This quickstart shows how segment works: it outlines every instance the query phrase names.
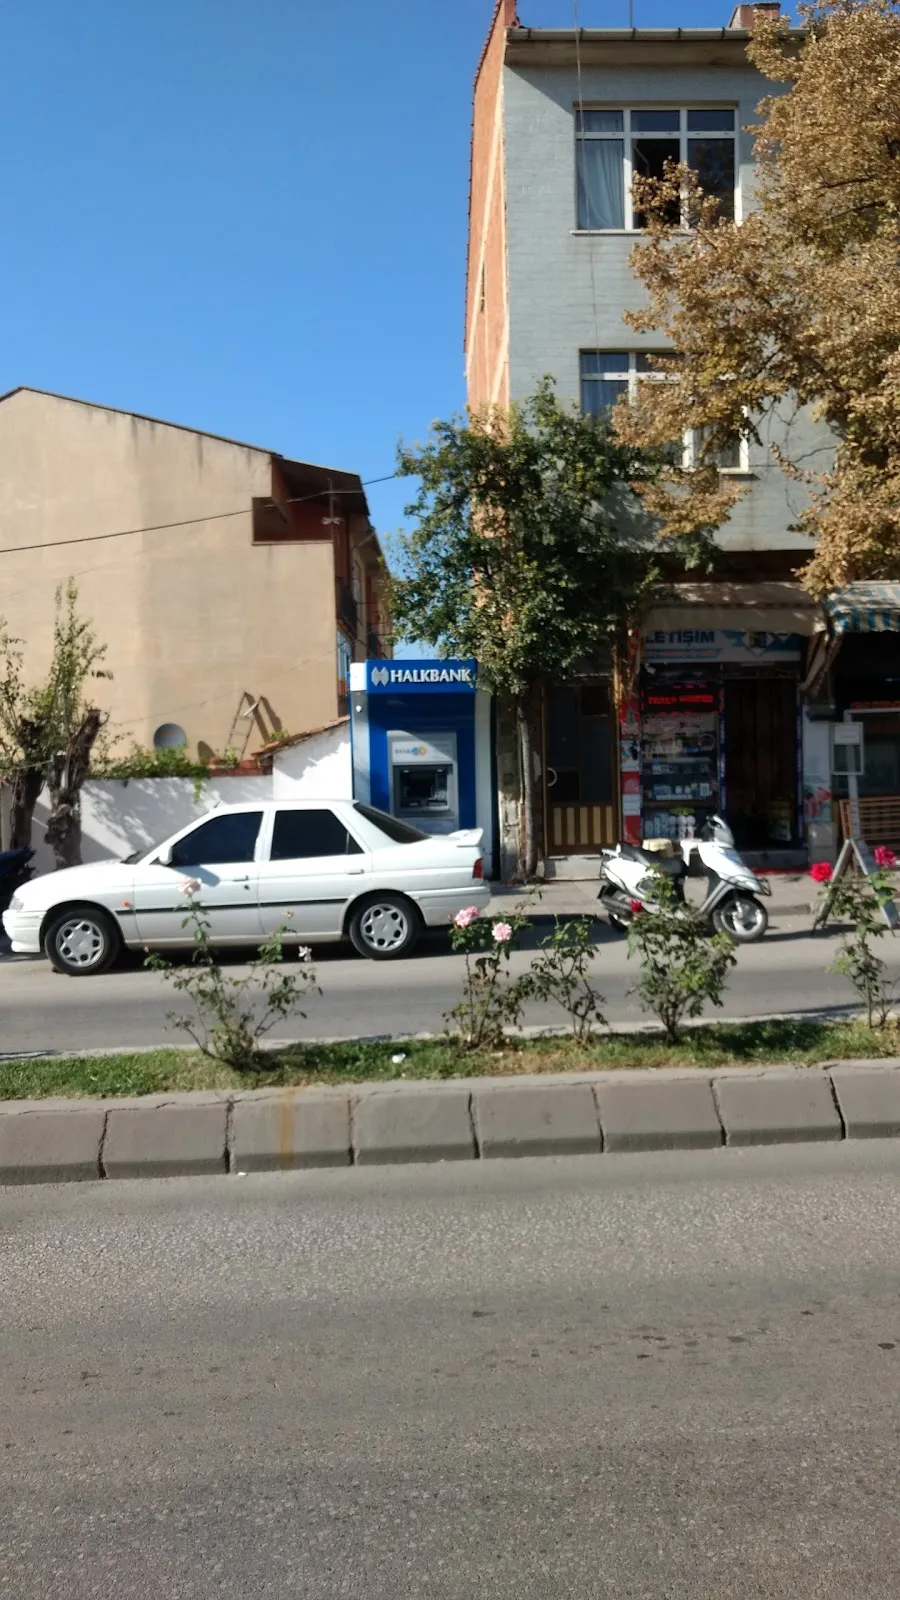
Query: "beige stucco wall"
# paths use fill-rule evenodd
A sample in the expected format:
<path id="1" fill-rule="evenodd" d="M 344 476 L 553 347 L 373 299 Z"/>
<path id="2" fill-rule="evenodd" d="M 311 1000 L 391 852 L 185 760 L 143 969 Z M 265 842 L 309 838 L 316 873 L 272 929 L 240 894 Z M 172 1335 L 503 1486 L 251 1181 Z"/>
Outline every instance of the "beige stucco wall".
<path id="1" fill-rule="evenodd" d="M 270 454 L 175 427 L 30 391 L 20 391 L 0 403 L 0 614 L 25 642 L 29 675 L 44 672 L 49 658 L 56 586 L 73 574 L 80 592 L 80 608 L 106 643 L 113 682 L 97 684 L 97 699 L 110 712 L 110 732 L 120 744 L 151 744 L 154 730 L 165 721 L 182 725 L 193 748 L 202 740 L 218 751 L 225 748 L 242 692 L 269 698 L 279 725 L 295 733 L 337 716 L 334 566 L 331 543 L 252 546 L 251 499 L 271 492 Z M 97 542 L 18 553 L 18 547 L 232 512 L 235 516 Z"/>

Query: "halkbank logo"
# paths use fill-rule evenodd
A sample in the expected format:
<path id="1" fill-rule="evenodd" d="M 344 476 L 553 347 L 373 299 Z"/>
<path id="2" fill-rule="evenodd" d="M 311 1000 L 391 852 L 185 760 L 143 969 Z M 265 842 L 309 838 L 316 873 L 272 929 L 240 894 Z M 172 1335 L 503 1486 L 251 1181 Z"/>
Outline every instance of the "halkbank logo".
<path id="1" fill-rule="evenodd" d="M 401 662 L 391 665 L 369 664 L 368 679 L 370 689 L 430 689 L 449 690 L 456 688 L 472 690 L 476 688 L 476 669 L 472 663 L 455 661 L 417 663 Z"/>

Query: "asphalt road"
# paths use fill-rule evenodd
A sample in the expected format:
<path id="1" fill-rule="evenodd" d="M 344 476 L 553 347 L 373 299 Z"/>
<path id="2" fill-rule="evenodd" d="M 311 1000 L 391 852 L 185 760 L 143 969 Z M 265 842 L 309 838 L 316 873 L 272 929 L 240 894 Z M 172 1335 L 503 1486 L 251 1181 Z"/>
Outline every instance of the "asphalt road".
<path id="1" fill-rule="evenodd" d="M 419 1600 L 569 1600 L 573 1597 L 654 1600 L 896 1600 L 900 1562 L 900 1283 L 900 1147 L 888 1144 L 681 1155 L 120 1184 L 0 1192 L 0 1505 L 0 1592 L 8 1600 L 269 1600 Z"/>
<path id="2" fill-rule="evenodd" d="M 44 960 L 0 960 L 0 1053 L 148 1046 L 174 1042 L 166 1015 L 180 1000 L 160 976 L 144 971 L 136 956 L 125 967 L 97 978 L 71 979 L 55 974 Z M 307 1021 L 284 1029 L 284 1038 L 333 1037 L 442 1031 L 444 1014 L 460 996 L 462 957 L 453 955 L 440 935 L 425 943 L 414 957 L 398 963 L 373 963 L 352 955 L 342 946 L 319 949 L 316 958 L 323 995 L 309 1002 Z M 837 949 L 837 935 L 809 935 L 809 919 L 786 920 L 758 945 L 742 948 L 728 985 L 724 1015 L 742 1017 L 850 1007 L 851 993 L 845 981 L 827 971 Z M 640 1022 L 642 1014 L 631 990 L 636 980 L 635 963 L 628 960 L 624 939 L 598 924 L 599 953 L 595 964 L 595 982 L 606 999 L 605 1014 L 614 1022 Z M 546 1007 L 535 1006 L 526 1013 L 526 1023 L 547 1025 L 564 1019 Z M 514 957 L 514 967 L 527 964 L 524 952 Z"/>

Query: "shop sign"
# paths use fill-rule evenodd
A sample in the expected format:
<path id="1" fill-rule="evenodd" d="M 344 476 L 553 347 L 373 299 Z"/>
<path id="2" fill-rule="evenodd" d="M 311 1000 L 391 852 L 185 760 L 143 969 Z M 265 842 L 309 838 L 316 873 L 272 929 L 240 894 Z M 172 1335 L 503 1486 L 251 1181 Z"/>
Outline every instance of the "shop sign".
<path id="1" fill-rule="evenodd" d="M 367 689 L 369 693 L 475 692 L 477 685 L 477 667 L 474 661 L 448 659 L 431 661 L 404 661 L 394 662 L 370 661 L 366 663 Z"/>
<path id="2" fill-rule="evenodd" d="M 721 662 L 738 663 L 780 662 L 801 659 L 805 641 L 801 635 L 736 629 L 687 628 L 676 630 L 652 630 L 644 635 L 644 660 L 651 662 Z"/>
<path id="3" fill-rule="evenodd" d="M 717 710 L 718 698 L 715 691 L 706 689 L 686 689 L 677 689 L 670 693 L 664 692 L 647 692 L 644 697 L 644 707 L 653 712 L 676 713 L 683 710 L 704 712 Z"/>

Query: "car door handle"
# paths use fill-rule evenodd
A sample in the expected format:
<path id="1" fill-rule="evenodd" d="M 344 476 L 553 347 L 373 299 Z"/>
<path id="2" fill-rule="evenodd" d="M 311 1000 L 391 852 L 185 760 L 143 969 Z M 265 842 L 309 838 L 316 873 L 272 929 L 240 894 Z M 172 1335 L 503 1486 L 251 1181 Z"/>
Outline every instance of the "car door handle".
<path id="1" fill-rule="evenodd" d="M 362 875 L 365 869 L 361 866 L 353 866 L 351 867 L 347 867 L 346 871 L 347 875 Z"/>
<path id="2" fill-rule="evenodd" d="M 250 878 L 248 874 L 240 877 L 235 877 L 232 881 L 236 883 L 242 883 L 246 884 L 250 882 Z"/>

